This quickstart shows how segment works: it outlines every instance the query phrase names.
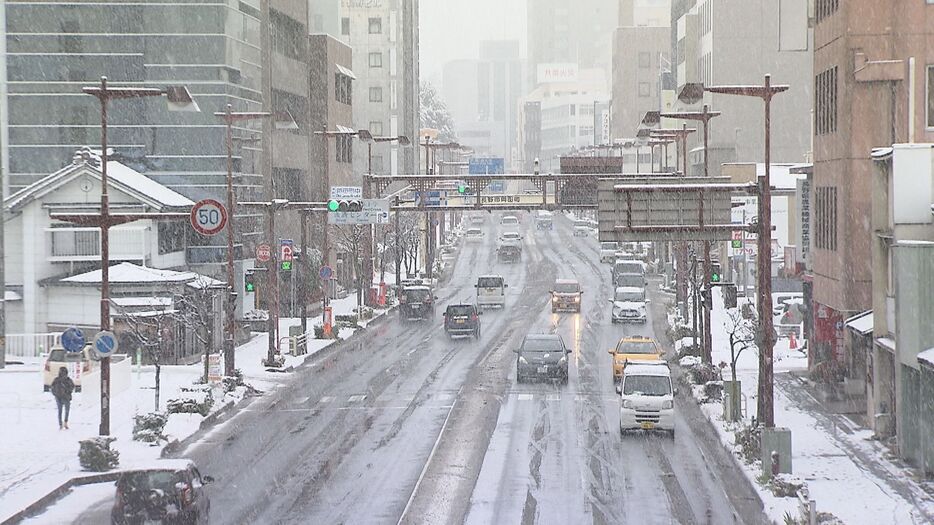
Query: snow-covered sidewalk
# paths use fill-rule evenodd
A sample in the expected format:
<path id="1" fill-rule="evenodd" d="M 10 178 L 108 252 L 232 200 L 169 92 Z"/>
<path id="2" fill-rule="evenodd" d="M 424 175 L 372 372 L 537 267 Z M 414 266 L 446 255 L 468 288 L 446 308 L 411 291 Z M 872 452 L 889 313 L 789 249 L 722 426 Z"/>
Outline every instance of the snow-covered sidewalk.
<path id="1" fill-rule="evenodd" d="M 883 471 L 879 465 L 886 462 L 868 430 L 850 429 L 836 433 L 814 406 L 803 407 L 794 401 L 801 398 L 790 372 L 807 370 L 807 357 L 804 352 L 789 349 L 789 339 L 779 339 L 774 350 L 774 367 L 777 378 L 774 399 L 776 426 L 791 429 L 793 476 L 805 482 L 811 499 L 815 500 L 818 513 L 830 513 L 847 524 L 876 523 L 929 523 L 934 513 L 934 503 L 905 472 Z M 760 462 L 749 464 L 738 454 L 735 433 L 743 425 L 724 421 L 723 402 L 702 403 L 701 408 L 717 429 L 723 443 L 736 453 L 747 477 L 755 487 L 763 501 L 767 515 L 776 522 L 783 523 L 786 515 L 799 519 L 798 499 L 777 497 L 759 481 L 762 472 Z M 758 383 L 758 353 L 753 347 L 740 354 L 737 364 L 737 378 L 742 384 L 744 415 L 742 424 L 748 425 L 755 414 Z M 712 360 L 714 364 L 731 362 L 728 327 L 731 323 L 718 290 L 714 295 Z M 723 370 L 724 379 L 731 379 L 728 364 Z M 695 396 L 700 397 L 700 388 L 695 386 Z"/>
<path id="2" fill-rule="evenodd" d="M 70 430 L 58 430 L 55 402 L 51 394 L 43 392 L 41 370 L 43 363 L 37 358 L 20 365 L 12 365 L 0 372 L 0 421 L 4 422 L 0 436 L 0 521 L 3 521 L 72 478 L 86 473 L 80 467 L 77 455 L 78 441 L 97 436 L 100 417 L 100 402 L 94 393 L 75 393 L 71 407 Z M 162 446 L 153 446 L 132 440 L 133 416 L 151 413 L 154 408 L 155 367 L 132 365 L 129 388 L 113 395 L 111 402 L 111 435 L 118 439 L 113 445 L 120 453 L 120 469 L 150 463 L 160 457 Z M 269 392 L 290 380 L 291 374 L 267 371 L 262 362 L 268 351 L 267 333 L 254 333 L 250 340 L 238 347 L 236 365 L 244 377 L 244 382 L 263 392 Z M 184 366 L 162 366 L 159 411 L 165 411 L 167 401 L 180 395 L 183 387 L 190 387 L 202 378 L 203 364 Z M 164 430 L 169 440 L 183 440 L 197 432 L 205 417 L 199 414 L 171 414 Z M 337 340 L 308 339 L 308 354 L 297 356 L 285 355 L 286 367 L 297 367 L 310 357 Z M 213 388 L 214 403 L 210 414 L 242 398 L 244 388 L 226 396 L 219 385 Z M 352 314 L 356 305 L 355 295 L 331 302 L 335 316 Z M 300 324 L 300 319 L 280 319 L 280 334 L 288 335 L 288 327 Z M 313 327 L 321 324 L 321 317 L 307 319 L 313 338 Z M 354 333 L 354 328 L 342 328 L 339 335 L 345 339 Z M 288 350 L 288 342 L 282 342 L 283 356 Z M 388 311 L 375 310 L 374 319 Z M 358 323 L 364 326 L 372 320 Z"/>

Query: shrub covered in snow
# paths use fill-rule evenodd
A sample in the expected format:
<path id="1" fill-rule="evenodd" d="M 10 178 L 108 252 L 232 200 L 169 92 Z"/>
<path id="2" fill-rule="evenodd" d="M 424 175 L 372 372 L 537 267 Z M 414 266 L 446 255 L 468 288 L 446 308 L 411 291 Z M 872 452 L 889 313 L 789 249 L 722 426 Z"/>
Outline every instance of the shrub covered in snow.
<path id="1" fill-rule="evenodd" d="M 161 441 L 166 440 L 163 431 L 168 419 L 167 414 L 159 412 L 151 412 L 153 413 L 138 415 L 134 416 L 133 440 L 149 443 L 156 445 Z"/>
<path id="2" fill-rule="evenodd" d="M 368 307 L 364 306 L 359 309 L 359 320 L 368 320 L 373 318 L 374 312 L 373 308 Z"/>
<path id="3" fill-rule="evenodd" d="M 688 356 L 680 357 L 679 361 L 679 365 L 684 368 L 692 368 L 701 365 L 701 359 L 696 356 L 690 355 Z"/>
<path id="4" fill-rule="evenodd" d="M 752 463 L 761 458 L 761 427 L 757 425 L 748 425 L 742 427 L 734 433 L 734 442 L 738 450 L 737 450 L 747 463 Z"/>
<path id="5" fill-rule="evenodd" d="M 197 413 L 206 416 L 213 405 L 213 398 L 209 390 L 203 391 L 183 391 L 178 397 L 168 400 L 167 405 L 167 410 L 169 414 L 180 413 Z"/>
<path id="6" fill-rule="evenodd" d="M 704 398 L 702 401 L 707 403 L 717 401 L 721 401 L 723 398 L 723 385 L 722 381 L 709 381 L 704 384 Z"/>
<path id="7" fill-rule="evenodd" d="M 797 497 L 798 491 L 805 487 L 805 482 L 801 479 L 791 475 L 781 473 L 771 477 L 768 483 L 768 487 L 776 497 L 785 498 L 790 498 Z"/>
<path id="8" fill-rule="evenodd" d="M 118 466 L 119 462 L 119 451 L 110 449 L 110 444 L 117 439 L 113 437 L 101 436 L 80 441 L 78 455 L 80 464 L 83 469 L 96 472 L 102 472 L 110 470 Z"/>
<path id="9" fill-rule="evenodd" d="M 690 373 L 691 379 L 694 384 L 706 384 L 712 381 L 722 381 L 721 369 L 713 364 L 700 364 L 690 369 Z"/>

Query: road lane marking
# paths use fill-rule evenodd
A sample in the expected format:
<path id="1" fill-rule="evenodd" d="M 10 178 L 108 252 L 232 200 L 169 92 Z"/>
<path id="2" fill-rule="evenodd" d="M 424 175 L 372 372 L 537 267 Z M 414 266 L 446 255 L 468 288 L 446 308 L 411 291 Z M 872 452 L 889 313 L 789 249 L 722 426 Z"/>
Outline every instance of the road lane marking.
<path id="1" fill-rule="evenodd" d="M 520 401 L 529 401 L 533 399 L 533 394 L 518 394 L 516 398 Z"/>
<path id="2" fill-rule="evenodd" d="M 562 395 L 558 394 L 548 394 L 546 398 L 548 402 L 549 401 L 560 401 Z"/>
<path id="3" fill-rule="evenodd" d="M 303 404 L 307 402 L 310 398 L 309 396 L 304 396 L 306 397 L 298 398 L 295 401 L 296 404 Z"/>
<path id="4" fill-rule="evenodd" d="M 331 396 L 325 396 L 321 398 L 319 402 L 320 403 L 324 404 L 325 403 L 330 403 L 334 398 Z"/>
<path id="5" fill-rule="evenodd" d="M 358 395 L 353 395 L 348 398 L 348 402 L 351 403 L 356 403 L 361 402 L 366 399 L 367 396 L 365 394 L 362 394 Z"/>

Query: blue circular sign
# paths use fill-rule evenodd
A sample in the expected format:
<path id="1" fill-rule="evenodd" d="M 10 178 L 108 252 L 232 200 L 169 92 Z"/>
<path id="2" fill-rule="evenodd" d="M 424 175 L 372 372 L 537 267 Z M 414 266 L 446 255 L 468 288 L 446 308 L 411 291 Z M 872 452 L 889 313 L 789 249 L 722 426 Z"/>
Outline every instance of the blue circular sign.
<path id="1" fill-rule="evenodd" d="M 320 268 L 319 273 L 319 277 L 324 280 L 330 279 L 333 275 L 333 271 L 331 267 L 325 265 Z"/>
<path id="2" fill-rule="evenodd" d="M 61 343 L 64 349 L 69 352 L 78 352 L 82 351 L 86 343 L 83 332 L 75 327 L 70 327 L 63 332 L 61 336 Z"/>
<path id="3" fill-rule="evenodd" d="M 116 350 L 118 345 L 116 337 L 112 332 L 106 331 L 100 331 L 95 337 L 93 341 L 93 348 L 100 358 L 111 357 Z"/>

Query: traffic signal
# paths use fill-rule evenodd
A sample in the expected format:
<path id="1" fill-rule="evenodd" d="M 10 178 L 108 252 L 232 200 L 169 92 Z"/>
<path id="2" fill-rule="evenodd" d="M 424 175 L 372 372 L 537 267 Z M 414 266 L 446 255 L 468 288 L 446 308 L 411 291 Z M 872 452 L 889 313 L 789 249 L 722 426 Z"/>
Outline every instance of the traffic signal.
<path id="1" fill-rule="evenodd" d="M 255 274 L 251 271 L 247 271 L 244 275 L 244 286 L 245 292 L 250 293 L 255 293 L 256 290 L 255 285 Z"/>
<path id="2" fill-rule="evenodd" d="M 363 199 L 332 199 L 328 201 L 327 207 L 329 212 L 359 212 L 363 210 Z"/>
<path id="3" fill-rule="evenodd" d="M 458 184 L 457 190 L 459 194 L 463 194 L 467 193 L 468 187 L 465 183 L 462 182 Z"/>
<path id="4" fill-rule="evenodd" d="M 293 261 L 281 261 L 280 265 L 280 269 L 283 271 L 291 271 L 293 266 Z"/>
<path id="5" fill-rule="evenodd" d="M 720 263 L 712 263 L 711 266 L 711 279 L 710 279 L 712 283 L 720 283 L 722 279 L 721 268 Z"/>

